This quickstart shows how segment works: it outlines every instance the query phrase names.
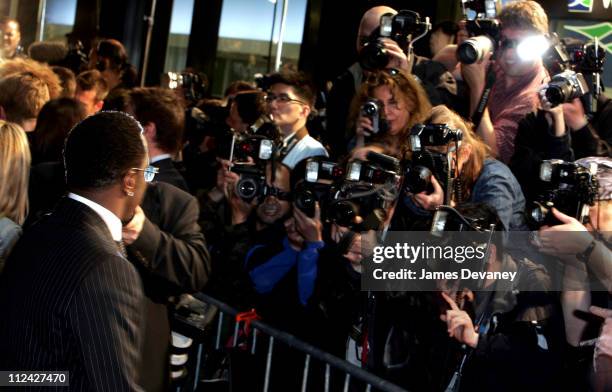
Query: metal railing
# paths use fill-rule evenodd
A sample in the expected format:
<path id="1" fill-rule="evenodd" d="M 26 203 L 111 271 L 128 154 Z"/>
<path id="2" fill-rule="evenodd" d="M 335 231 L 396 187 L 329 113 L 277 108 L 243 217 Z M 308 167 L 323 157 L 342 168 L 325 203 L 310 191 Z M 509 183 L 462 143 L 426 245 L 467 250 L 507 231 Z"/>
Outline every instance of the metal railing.
<path id="1" fill-rule="evenodd" d="M 311 359 L 315 359 L 325 364 L 324 391 L 328 392 L 330 388 L 331 371 L 332 367 L 345 374 L 343 387 L 343 391 L 348 392 L 352 381 L 356 379 L 365 384 L 366 392 L 372 391 L 372 387 L 378 391 L 389 392 L 406 392 L 406 390 L 342 359 L 321 350 L 303 341 L 288 333 L 272 327 L 258 320 L 252 320 L 249 325 L 253 330 L 250 337 L 251 341 L 251 348 L 250 353 L 254 356 L 256 351 L 258 331 L 269 336 L 266 359 L 263 391 L 268 392 L 274 369 L 274 348 L 278 341 L 304 354 L 304 366 L 302 374 L 301 391 L 305 392 L 307 390 L 310 374 Z M 215 335 L 214 348 L 219 351 L 222 347 L 221 336 L 226 314 L 236 320 L 236 316 L 240 312 L 228 305 L 206 294 L 198 293 L 193 296 L 201 301 L 217 307 L 219 312 Z M 232 344 L 235 349 L 238 343 L 238 334 L 242 321 L 233 321 L 235 324 Z"/>

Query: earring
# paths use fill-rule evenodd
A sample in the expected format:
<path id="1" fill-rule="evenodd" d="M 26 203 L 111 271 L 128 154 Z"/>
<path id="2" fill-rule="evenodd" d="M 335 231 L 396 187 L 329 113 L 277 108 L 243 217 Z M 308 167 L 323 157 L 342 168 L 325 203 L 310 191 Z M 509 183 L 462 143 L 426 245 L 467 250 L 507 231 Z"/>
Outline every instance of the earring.
<path id="1" fill-rule="evenodd" d="M 135 196 L 134 195 L 134 192 L 132 191 L 126 191 L 126 194 L 131 197 Z"/>

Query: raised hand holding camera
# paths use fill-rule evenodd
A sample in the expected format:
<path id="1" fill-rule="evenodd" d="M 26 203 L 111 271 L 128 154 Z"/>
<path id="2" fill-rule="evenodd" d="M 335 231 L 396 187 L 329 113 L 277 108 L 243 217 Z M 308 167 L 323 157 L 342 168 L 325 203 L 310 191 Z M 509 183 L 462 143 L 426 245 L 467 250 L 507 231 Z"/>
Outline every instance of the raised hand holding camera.
<path id="1" fill-rule="evenodd" d="M 321 211 L 318 201 L 315 205 L 314 217 L 308 217 L 307 215 L 294 205 L 293 213 L 297 230 L 303 237 L 306 242 L 311 242 L 322 241 L 322 233 L 323 229 L 321 221 Z"/>

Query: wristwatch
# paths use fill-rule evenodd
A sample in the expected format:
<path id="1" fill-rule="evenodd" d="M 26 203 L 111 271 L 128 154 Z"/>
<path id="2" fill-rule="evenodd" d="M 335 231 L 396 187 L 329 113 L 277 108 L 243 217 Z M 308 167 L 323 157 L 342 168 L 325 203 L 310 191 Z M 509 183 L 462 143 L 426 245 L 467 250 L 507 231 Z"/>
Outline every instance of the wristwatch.
<path id="1" fill-rule="evenodd" d="M 576 254 L 576 258 L 580 261 L 586 263 L 587 263 L 597 243 L 593 239 L 586 249 L 582 252 Z"/>

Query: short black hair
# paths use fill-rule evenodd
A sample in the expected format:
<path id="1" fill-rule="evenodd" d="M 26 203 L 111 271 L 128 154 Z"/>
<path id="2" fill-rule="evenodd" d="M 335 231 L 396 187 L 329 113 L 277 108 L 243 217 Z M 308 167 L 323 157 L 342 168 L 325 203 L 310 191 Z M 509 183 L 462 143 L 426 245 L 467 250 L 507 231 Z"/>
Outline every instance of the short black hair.
<path id="1" fill-rule="evenodd" d="M 286 70 L 268 75 L 265 82 L 267 88 L 275 84 L 284 84 L 292 86 L 297 96 L 313 107 L 315 103 L 315 93 L 314 88 L 310 80 L 303 72 L 287 70 Z"/>
<path id="2" fill-rule="evenodd" d="M 69 189 L 89 190 L 104 188 L 117 182 L 132 168 L 141 166 L 146 154 L 142 136 L 142 127 L 134 118 L 125 113 L 119 112 L 99 112 L 83 120 L 72 129 L 66 139 L 64 150 L 64 161 L 66 173 L 66 181 Z"/>
<path id="3" fill-rule="evenodd" d="M 183 134 L 185 119 L 185 108 L 183 104 L 176 95 L 174 91 L 157 87 L 146 87 L 144 88 L 136 88 L 130 91 L 130 101 L 136 117 L 138 121 L 145 125 L 150 122 L 154 123 L 156 127 L 156 142 L 162 150 L 168 153 L 173 154 L 181 149 L 183 141 Z"/>

